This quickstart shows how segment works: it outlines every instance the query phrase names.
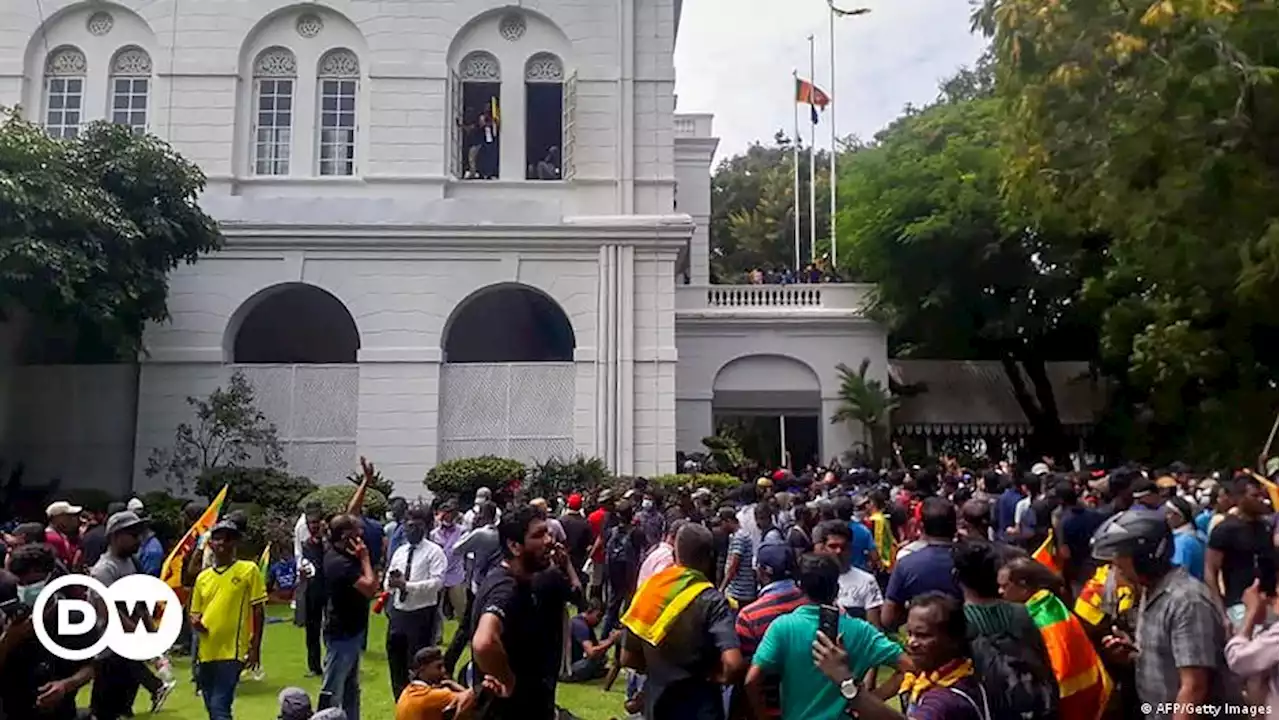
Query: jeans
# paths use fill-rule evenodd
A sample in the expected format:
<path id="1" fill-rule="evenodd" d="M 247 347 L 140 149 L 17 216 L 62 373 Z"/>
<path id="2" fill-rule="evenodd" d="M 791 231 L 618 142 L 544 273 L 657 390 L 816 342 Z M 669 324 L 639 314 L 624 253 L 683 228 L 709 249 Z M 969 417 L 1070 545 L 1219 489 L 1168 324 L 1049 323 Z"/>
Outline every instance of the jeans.
<path id="1" fill-rule="evenodd" d="M 597 658 L 584 657 L 572 663 L 566 682 L 573 683 L 581 683 L 605 677 L 607 673 L 607 666 L 605 657 L 603 655 Z"/>
<path id="2" fill-rule="evenodd" d="M 356 636 L 347 638 L 326 638 L 327 652 L 324 662 L 322 685 L 318 701 L 318 710 L 336 706 L 344 711 L 348 720 L 359 720 L 360 697 L 359 668 L 362 651 L 366 641 L 367 632 L 363 632 Z"/>
<path id="3" fill-rule="evenodd" d="M 200 686 L 204 701 L 210 720 L 233 720 L 232 707 L 243 663 L 237 660 L 204 661 L 199 665 Z"/>

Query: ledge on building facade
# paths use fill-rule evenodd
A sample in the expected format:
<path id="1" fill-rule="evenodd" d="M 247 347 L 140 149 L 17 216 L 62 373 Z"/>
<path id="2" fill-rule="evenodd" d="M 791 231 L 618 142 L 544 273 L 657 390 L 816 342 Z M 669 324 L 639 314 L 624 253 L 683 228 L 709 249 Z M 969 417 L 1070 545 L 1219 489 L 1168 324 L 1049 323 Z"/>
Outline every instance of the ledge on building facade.
<path id="1" fill-rule="evenodd" d="M 688 113 L 674 115 L 674 134 L 677 139 L 693 138 L 698 139 L 708 139 L 713 137 L 712 132 L 713 115 L 708 113 Z"/>
<path id="2" fill-rule="evenodd" d="M 871 322 L 868 312 L 874 286 L 868 284 L 833 283 L 829 284 L 761 285 L 729 285 L 679 286 L 676 290 L 676 314 L 678 322 L 721 321 L 739 322 L 836 321 Z"/>

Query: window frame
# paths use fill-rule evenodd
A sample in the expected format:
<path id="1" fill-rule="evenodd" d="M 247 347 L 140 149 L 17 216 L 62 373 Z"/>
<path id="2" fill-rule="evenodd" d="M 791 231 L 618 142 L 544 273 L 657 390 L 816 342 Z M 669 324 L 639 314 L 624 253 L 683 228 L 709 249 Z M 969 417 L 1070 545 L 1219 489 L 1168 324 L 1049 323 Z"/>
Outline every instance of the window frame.
<path id="1" fill-rule="evenodd" d="M 50 136 L 59 139 L 71 139 L 77 137 L 85 122 L 85 97 L 87 93 L 87 82 L 88 70 L 86 57 L 79 48 L 72 46 L 62 46 L 51 51 L 46 58 L 44 77 L 41 90 L 42 98 L 41 125 Z M 58 109 L 53 107 L 55 84 L 62 88 L 55 94 L 60 100 Z M 69 124 L 65 121 L 68 111 L 76 114 L 76 122 Z M 59 123 L 51 123 L 52 112 L 59 113 Z M 67 104 L 67 99 L 72 97 L 76 98 L 74 109 Z M 74 93 L 68 89 L 71 83 L 76 83 L 79 87 Z"/>
<path id="2" fill-rule="evenodd" d="M 251 175 L 263 177 L 287 177 L 293 172 L 293 158 L 294 127 L 296 120 L 296 102 L 298 94 L 298 80 L 296 56 L 289 48 L 271 47 L 263 50 L 255 60 L 253 71 L 249 169 Z M 272 123 L 264 126 L 261 122 L 264 111 L 272 116 Z M 263 130 L 272 132 L 269 141 L 260 139 Z M 271 109 L 263 110 L 264 99 L 271 98 Z M 282 111 L 279 107 L 281 99 L 287 99 L 288 107 Z M 271 148 L 272 152 L 267 156 L 262 153 L 263 148 Z M 287 92 L 280 92 L 283 85 L 287 85 Z M 284 123 L 280 123 L 281 116 L 287 118 Z M 268 170 L 262 170 L 264 162 Z M 271 91 L 267 93 L 268 82 Z"/>
<path id="3" fill-rule="evenodd" d="M 118 50 L 112 58 L 107 87 L 107 103 L 106 116 L 111 122 L 129 127 L 133 132 L 141 134 L 147 131 L 151 117 L 150 109 L 150 94 L 154 86 L 152 82 L 152 64 L 150 56 L 144 49 L 134 46 L 128 46 Z M 134 70 L 121 64 L 121 60 L 130 53 L 140 54 L 144 62 Z M 140 113 L 142 118 L 141 124 L 133 123 L 134 115 Z M 126 97 L 126 105 L 122 107 L 117 106 L 119 97 Z M 119 89 L 120 82 L 128 83 L 128 89 L 122 93 Z M 141 107 L 135 106 L 134 101 L 141 97 Z M 117 117 L 118 112 L 124 115 L 124 121 Z M 141 83 L 142 91 L 138 92 L 138 83 Z"/>
<path id="4" fill-rule="evenodd" d="M 335 48 L 322 55 L 317 66 L 316 82 L 315 141 L 315 154 L 314 171 L 320 177 L 355 177 L 357 173 L 360 120 L 360 102 L 361 82 L 358 55 L 346 48 Z M 325 135 L 330 132 L 350 134 L 345 140 L 328 141 Z M 324 118 L 332 113 L 336 125 L 327 125 Z M 325 108 L 325 100 L 334 98 L 334 109 Z M 341 108 L 343 99 L 350 99 L 350 109 Z M 337 88 L 335 93 L 327 93 L 325 88 L 331 84 Z M 344 127 L 341 123 L 344 116 L 350 117 L 350 125 Z M 334 157 L 326 157 L 326 149 L 333 149 Z"/>

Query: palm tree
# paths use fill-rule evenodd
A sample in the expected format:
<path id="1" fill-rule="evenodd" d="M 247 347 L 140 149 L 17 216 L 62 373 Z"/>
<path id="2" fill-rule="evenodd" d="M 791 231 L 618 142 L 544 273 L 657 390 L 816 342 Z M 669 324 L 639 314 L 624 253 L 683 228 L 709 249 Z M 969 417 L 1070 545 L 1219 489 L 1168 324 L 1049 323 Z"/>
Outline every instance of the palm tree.
<path id="1" fill-rule="evenodd" d="M 873 460 L 879 460 L 891 413 L 900 405 L 899 399 L 878 380 L 867 378 L 870 360 L 864 358 L 856 371 L 842 363 L 836 366 L 840 376 L 839 396 L 842 403 L 830 419 L 831 424 L 854 421 L 861 425 L 863 443 Z"/>

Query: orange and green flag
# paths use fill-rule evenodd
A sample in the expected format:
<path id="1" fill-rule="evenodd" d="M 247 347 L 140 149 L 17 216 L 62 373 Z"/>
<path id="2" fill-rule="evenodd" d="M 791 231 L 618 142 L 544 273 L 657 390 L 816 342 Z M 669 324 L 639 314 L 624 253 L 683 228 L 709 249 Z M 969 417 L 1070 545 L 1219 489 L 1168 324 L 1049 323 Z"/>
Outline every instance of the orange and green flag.
<path id="1" fill-rule="evenodd" d="M 811 120 L 813 124 L 818 124 L 818 110 L 824 110 L 831 101 L 831 97 L 811 82 L 800 78 L 796 76 L 795 80 L 796 96 L 796 103 L 809 105 L 811 110 Z"/>
<path id="2" fill-rule="evenodd" d="M 896 539 L 893 533 L 890 521 L 883 512 L 877 511 L 870 516 L 871 528 L 876 546 L 880 556 L 882 568 L 887 572 L 892 570 L 895 562 L 898 549 Z"/>
<path id="3" fill-rule="evenodd" d="M 1036 551 L 1032 555 L 1032 559 L 1057 573 L 1062 571 L 1057 565 L 1053 530 L 1050 530 L 1046 538 Z"/>
<path id="4" fill-rule="evenodd" d="M 622 619 L 622 624 L 635 635 L 655 646 L 661 643 L 680 614 L 705 590 L 713 587 L 703 574 L 695 570 L 677 565 L 656 573 L 644 582 L 636 592 L 628 609 Z"/>
<path id="5" fill-rule="evenodd" d="M 162 566 L 160 579 L 176 590 L 182 587 L 182 571 L 187 557 L 195 548 L 199 537 L 208 532 L 217 521 L 229 487 L 224 485 L 204 512 L 188 530 L 167 556 Z"/>
<path id="6" fill-rule="evenodd" d="M 1060 716 L 1074 720 L 1099 720 L 1108 703 L 1113 687 L 1112 681 L 1079 619 L 1071 613 L 1062 601 L 1047 590 L 1040 590 L 1026 602 L 1027 610 L 1041 632 L 1060 689 Z"/>

